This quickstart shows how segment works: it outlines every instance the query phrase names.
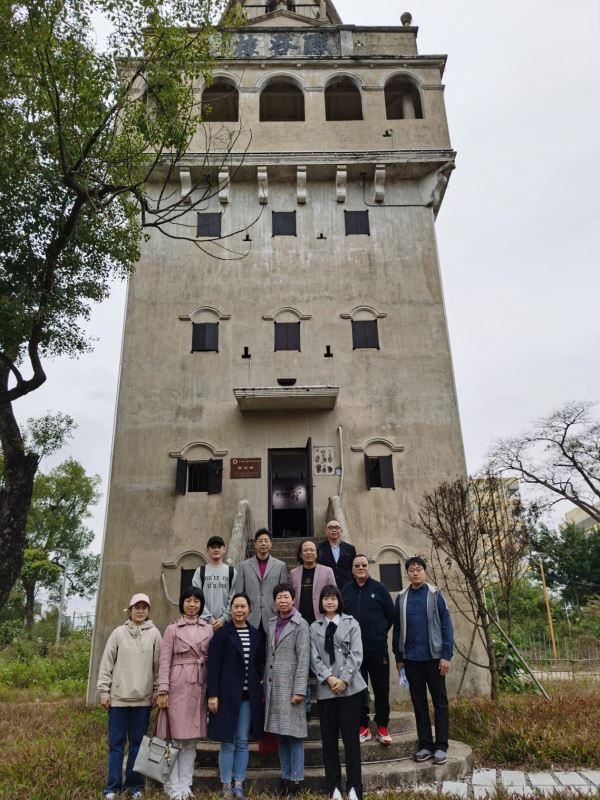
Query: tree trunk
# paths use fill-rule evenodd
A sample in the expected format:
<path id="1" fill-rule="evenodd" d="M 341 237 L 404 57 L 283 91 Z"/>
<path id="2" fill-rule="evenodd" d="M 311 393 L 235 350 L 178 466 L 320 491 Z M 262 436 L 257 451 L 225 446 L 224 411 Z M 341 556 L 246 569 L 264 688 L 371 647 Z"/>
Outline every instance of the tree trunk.
<path id="1" fill-rule="evenodd" d="M 25 627 L 29 634 L 32 634 L 34 623 L 35 599 L 35 583 L 31 583 L 22 581 L 25 594 Z"/>
<path id="2" fill-rule="evenodd" d="M 26 541 L 26 523 L 31 502 L 34 479 L 39 461 L 38 454 L 25 451 L 23 440 L 10 403 L 5 401 L 0 403 L 0 439 L 4 460 L 4 473 L 0 489 L 0 609 L 5 605 L 12 589 L 21 572 Z M 0 391 L 5 391 L 8 384 L 8 370 L 0 368 Z"/>

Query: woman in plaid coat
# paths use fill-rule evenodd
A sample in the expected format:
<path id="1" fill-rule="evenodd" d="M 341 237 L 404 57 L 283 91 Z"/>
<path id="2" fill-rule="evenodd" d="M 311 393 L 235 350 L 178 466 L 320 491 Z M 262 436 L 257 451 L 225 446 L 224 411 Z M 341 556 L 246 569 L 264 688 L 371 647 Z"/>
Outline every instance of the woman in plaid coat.
<path id="1" fill-rule="evenodd" d="M 280 795 L 298 794 L 304 777 L 304 740 L 308 734 L 304 702 L 310 659 L 310 640 L 308 624 L 296 610 L 293 605 L 295 593 L 292 585 L 284 583 L 275 587 L 273 595 L 278 615 L 269 621 L 265 677 L 263 687 L 266 701 L 264 730 L 276 734 L 282 774 L 280 785 Z"/>

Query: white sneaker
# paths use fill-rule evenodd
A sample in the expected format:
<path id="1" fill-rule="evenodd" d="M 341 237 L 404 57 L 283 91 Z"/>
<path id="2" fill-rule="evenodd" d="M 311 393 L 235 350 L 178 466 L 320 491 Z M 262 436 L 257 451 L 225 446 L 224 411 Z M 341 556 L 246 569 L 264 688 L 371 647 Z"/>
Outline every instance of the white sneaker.
<path id="1" fill-rule="evenodd" d="M 362 725 L 359 729 L 359 741 L 362 743 L 366 742 L 372 739 L 372 733 L 369 727 L 362 727 Z"/>
<path id="2" fill-rule="evenodd" d="M 336 787 L 330 796 L 330 800 L 342 800 L 342 795 L 339 789 Z"/>
<path id="3" fill-rule="evenodd" d="M 347 797 L 348 800 L 358 800 L 358 796 L 354 788 L 352 786 L 349 791 Z"/>

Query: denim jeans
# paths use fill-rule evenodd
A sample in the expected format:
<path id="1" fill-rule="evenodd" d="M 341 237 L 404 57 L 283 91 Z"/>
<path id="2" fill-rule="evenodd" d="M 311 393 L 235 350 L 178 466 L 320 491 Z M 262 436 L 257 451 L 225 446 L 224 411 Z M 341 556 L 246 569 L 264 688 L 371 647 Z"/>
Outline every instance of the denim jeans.
<path id="1" fill-rule="evenodd" d="M 250 703 L 247 699 L 241 703 L 233 742 L 222 742 L 219 754 L 219 760 L 220 778 L 223 783 L 231 783 L 232 779 L 238 782 L 243 782 L 245 778 L 249 755 L 248 750 L 248 741 L 251 719 Z"/>
<path id="2" fill-rule="evenodd" d="M 133 766 L 143 737 L 147 732 L 150 714 L 150 706 L 132 706 L 118 707 L 112 706 L 108 713 L 108 743 L 109 747 L 108 766 L 108 773 L 104 789 L 104 794 L 111 792 L 117 793 L 122 789 L 129 792 L 141 791 L 144 786 L 144 776 L 133 771 Z M 129 740 L 127 764 L 124 783 L 122 783 L 122 771 L 125 742 Z"/>
<path id="3" fill-rule="evenodd" d="M 290 780 L 296 782 L 304 780 L 304 740 L 296 737 L 276 734 L 279 757 L 283 779 Z"/>

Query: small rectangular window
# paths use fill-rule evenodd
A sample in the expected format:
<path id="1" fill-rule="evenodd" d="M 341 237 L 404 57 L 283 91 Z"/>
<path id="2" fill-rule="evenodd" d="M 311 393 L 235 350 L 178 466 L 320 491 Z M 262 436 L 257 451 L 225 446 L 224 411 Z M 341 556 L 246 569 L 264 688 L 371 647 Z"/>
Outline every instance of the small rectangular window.
<path id="1" fill-rule="evenodd" d="M 282 323 L 275 322 L 275 338 L 274 351 L 292 350 L 300 351 L 300 322 L 280 322 Z"/>
<path id="2" fill-rule="evenodd" d="M 369 219 L 368 214 L 368 210 L 363 211 L 344 211 L 345 219 L 345 231 L 346 235 L 370 235 Z"/>
<path id="3" fill-rule="evenodd" d="M 211 459 L 207 461 L 195 462 L 188 462 L 184 459 L 177 459 L 176 492 L 180 494 L 186 494 L 186 492 L 205 492 L 209 494 L 221 493 L 222 487 L 223 459 Z"/>
<path id="4" fill-rule="evenodd" d="M 218 352 L 218 323 L 193 323 L 192 328 L 192 352 L 199 352 L 214 351 Z"/>
<path id="5" fill-rule="evenodd" d="M 370 348 L 379 349 L 378 327 L 376 318 L 375 320 L 352 320 L 352 331 L 353 349 Z"/>
<path id="6" fill-rule="evenodd" d="M 391 564 L 380 564 L 379 566 L 380 580 L 389 592 L 398 592 L 402 590 L 402 584 L 401 567 L 400 563 L 395 563 Z"/>
<path id="7" fill-rule="evenodd" d="M 272 236 L 296 236 L 296 212 L 278 212 L 272 211 Z"/>
<path id="8" fill-rule="evenodd" d="M 392 455 L 384 456 L 370 457 L 365 454 L 365 473 L 367 489 L 376 488 L 388 488 L 395 489 L 392 460 Z"/>
<path id="9" fill-rule="evenodd" d="M 221 212 L 214 213 L 202 212 L 197 214 L 197 237 L 221 237 Z"/>

